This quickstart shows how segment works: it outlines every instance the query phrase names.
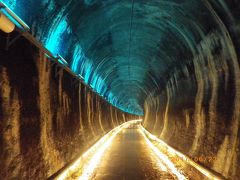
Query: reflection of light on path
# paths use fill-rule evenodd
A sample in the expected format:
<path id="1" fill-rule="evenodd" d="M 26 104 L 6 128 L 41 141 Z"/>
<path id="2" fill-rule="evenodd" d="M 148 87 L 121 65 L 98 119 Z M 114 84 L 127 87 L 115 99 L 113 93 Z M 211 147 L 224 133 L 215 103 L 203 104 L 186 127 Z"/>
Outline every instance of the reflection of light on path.
<path id="1" fill-rule="evenodd" d="M 156 156 L 156 152 L 151 149 L 153 148 L 149 147 L 149 146 L 145 139 L 143 132 L 142 133 L 141 129 L 138 129 L 138 132 L 144 137 L 142 141 L 144 141 L 144 144 L 146 144 L 145 149 L 148 150 L 149 154 L 150 155 L 153 160 L 154 158 L 154 160 L 157 164 L 161 171 L 168 172 L 168 171 L 167 167 L 166 167 L 161 159 Z"/>
<path id="2" fill-rule="evenodd" d="M 155 158 L 160 171 L 164 171 L 170 173 L 180 180 L 187 179 L 187 177 L 183 174 L 182 174 L 181 170 L 177 169 L 176 164 L 169 159 L 170 155 L 172 157 L 180 158 L 184 161 L 177 163 L 182 163 L 182 165 L 188 164 L 192 166 L 198 170 L 210 179 L 220 179 L 196 163 L 186 156 L 177 151 L 169 146 L 167 144 L 150 133 L 139 124 L 142 120 L 135 120 L 124 123 L 115 128 L 105 135 L 95 144 L 89 149 L 55 179 L 61 180 L 66 179 L 90 179 L 94 176 L 96 167 L 98 167 L 101 162 L 105 160 L 101 158 L 103 157 L 106 150 L 110 147 L 113 142 L 114 138 L 121 132 L 123 132 L 125 128 L 132 127 L 132 125 L 138 125 L 139 128 L 137 130 L 143 137 L 142 141 L 146 142 L 146 151 L 147 149 L 154 160 Z M 163 152 L 162 149 L 166 149 L 166 153 Z"/>
<path id="3" fill-rule="evenodd" d="M 179 172 L 174 165 L 168 158 L 168 157 L 161 152 L 160 152 L 158 148 L 153 145 L 153 144 L 147 137 L 144 133 L 142 129 L 138 131 L 140 131 L 141 135 L 142 134 L 148 145 L 160 159 L 169 169 L 170 171 L 170 173 L 174 174 L 178 179 L 182 180 L 187 179 L 184 175 Z"/>
<path id="4" fill-rule="evenodd" d="M 80 157 L 62 173 L 55 179 L 61 180 L 66 179 L 70 177 L 73 178 L 72 175 L 76 173 L 80 176 L 76 179 L 89 179 L 92 175 L 95 169 L 100 162 L 101 158 L 105 151 L 111 144 L 113 140 L 119 132 L 133 124 L 139 123 L 142 121 L 140 120 L 135 120 L 124 123 L 116 128 L 115 128 L 108 133 L 104 136 L 95 144 Z"/>
<path id="5" fill-rule="evenodd" d="M 151 141 L 159 143 L 158 144 L 157 146 L 161 147 L 161 149 L 166 149 L 169 154 L 173 157 L 181 158 L 183 161 L 197 169 L 197 170 L 210 179 L 214 180 L 218 180 L 222 178 L 218 177 L 206 169 L 196 163 L 188 157 L 184 155 L 178 151 L 166 144 L 166 143 L 155 136 L 153 135 L 144 128 L 142 127 L 144 126 L 140 126 L 141 130 L 142 133 L 149 145 L 158 156 L 163 160 L 162 157 L 164 156 L 160 156 L 158 155 L 162 155 L 166 156 L 165 155 L 159 151 L 159 150 L 156 146 L 155 147 Z M 171 160 L 170 162 L 172 163 Z M 174 174 L 176 175 L 175 172 Z"/>

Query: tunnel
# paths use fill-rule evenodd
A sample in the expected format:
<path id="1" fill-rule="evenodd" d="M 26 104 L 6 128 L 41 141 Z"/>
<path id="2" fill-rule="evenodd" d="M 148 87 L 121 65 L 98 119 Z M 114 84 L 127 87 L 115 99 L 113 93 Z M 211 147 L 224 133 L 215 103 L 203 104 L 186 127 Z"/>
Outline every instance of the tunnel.
<path id="1" fill-rule="evenodd" d="M 80 179 L 81 174 L 88 173 L 83 179 L 196 179 L 240 179 L 240 136 L 239 132 L 240 108 L 240 2 L 236 0 L 27 0 L 0 0 L 0 179 L 30 179 Z M 83 170 L 88 161 L 91 170 Z"/>

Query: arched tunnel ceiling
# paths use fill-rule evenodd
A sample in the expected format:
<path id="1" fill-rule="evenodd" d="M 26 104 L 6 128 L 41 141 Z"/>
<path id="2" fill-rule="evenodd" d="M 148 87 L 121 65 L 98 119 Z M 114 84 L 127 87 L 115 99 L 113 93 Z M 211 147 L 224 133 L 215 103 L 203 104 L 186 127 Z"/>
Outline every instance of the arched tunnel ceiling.
<path id="1" fill-rule="evenodd" d="M 208 5 L 212 4 L 224 6 L 223 1 L 191 0 L 112 0 L 7 0 L 3 1 L 31 27 L 31 33 L 41 42 L 54 54 L 59 54 L 67 60 L 71 69 L 77 74 L 81 75 L 86 83 L 93 87 L 97 92 L 115 106 L 127 112 L 140 115 L 143 115 L 143 105 L 145 100 L 148 95 L 156 91 L 163 89 L 168 78 L 173 70 L 187 63 L 192 58 L 195 53 L 197 45 L 205 35 L 212 31 L 217 26 Z"/>

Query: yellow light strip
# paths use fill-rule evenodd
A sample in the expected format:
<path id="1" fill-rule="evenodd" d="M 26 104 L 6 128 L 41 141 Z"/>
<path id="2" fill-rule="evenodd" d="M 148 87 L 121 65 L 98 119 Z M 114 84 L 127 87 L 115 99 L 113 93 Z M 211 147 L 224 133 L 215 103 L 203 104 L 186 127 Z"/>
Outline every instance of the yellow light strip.
<path id="1" fill-rule="evenodd" d="M 184 175 L 180 173 L 174 165 L 168 158 L 168 157 L 161 152 L 158 148 L 154 146 L 152 142 L 148 139 L 146 135 L 142 130 L 142 127 L 140 131 L 146 141 L 148 145 L 154 152 L 159 158 L 168 168 L 169 170 L 170 168 L 170 173 L 174 174 L 179 180 L 183 180 L 187 179 Z"/>
<path id="2" fill-rule="evenodd" d="M 149 132 L 141 125 L 141 129 L 143 134 L 144 134 L 146 138 L 152 140 L 150 141 L 155 141 L 159 143 L 158 145 L 160 145 L 164 147 L 167 151 L 168 152 L 172 155 L 178 156 L 179 157 L 183 160 L 188 164 L 189 164 L 195 168 L 204 175 L 210 179 L 215 180 L 219 180 L 223 179 L 219 177 L 206 169 L 200 165 L 195 162 L 187 156 L 183 154 L 171 147 L 166 143 L 158 138 L 154 135 Z M 153 145 L 159 152 L 158 148 L 157 148 L 151 143 L 152 147 Z"/>
<path id="3" fill-rule="evenodd" d="M 163 162 L 162 159 L 160 159 L 154 151 L 150 148 L 148 144 L 147 143 L 146 150 L 147 148 L 150 152 L 151 157 L 152 155 L 152 160 L 153 158 L 155 162 L 156 160 L 156 162 L 159 167 L 161 171 L 168 172 L 168 170 L 166 166 Z M 141 129 L 139 128 L 140 126 L 139 124 L 137 131 L 138 129 L 138 131 L 142 136 L 143 134 L 141 133 L 143 133 Z M 145 138 L 144 139 L 145 141 Z"/>
<path id="4" fill-rule="evenodd" d="M 96 143 L 81 156 L 74 162 L 64 171 L 58 176 L 54 179 L 61 180 L 62 180 L 66 179 L 76 172 L 80 172 L 79 176 L 81 176 L 76 179 L 89 179 L 93 173 L 95 169 L 100 162 L 102 156 L 105 151 L 111 144 L 113 140 L 116 136 L 121 130 L 130 126 L 130 125 L 139 123 L 143 120 L 134 120 L 123 123 L 119 126 L 115 128 L 105 135 Z"/>

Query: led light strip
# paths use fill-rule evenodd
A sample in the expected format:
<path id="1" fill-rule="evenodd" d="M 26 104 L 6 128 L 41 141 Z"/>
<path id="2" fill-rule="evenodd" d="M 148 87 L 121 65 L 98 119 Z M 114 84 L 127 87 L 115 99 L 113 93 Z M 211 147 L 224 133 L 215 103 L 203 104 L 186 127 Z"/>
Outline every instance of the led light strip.
<path id="1" fill-rule="evenodd" d="M 163 141 L 158 138 L 154 135 L 149 132 L 141 125 L 141 129 L 144 136 L 148 142 L 149 145 L 153 148 L 154 152 L 158 153 L 160 152 L 158 148 L 154 146 L 152 142 L 150 141 L 155 141 L 157 142 L 166 149 L 171 154 L 175 155 L 179 157 L 183 160 L 188 164 L 189 164 L 195 168 L 204 175 L 210 179 L 215 180 L 219 180 L 223 179 L 217 176 L 200 165 L 195 162 L 191 159 L 185 155 L 183 154 L 171 147 Z"/>
<path id="2" fill-rule="evenodd" d="M 146 141 L 148 145 L 154 152 L 164 164 L 165 165 L 170 169 L 170 173 L 173 173 L 179 180 L 183 180 L 187 179 L 184 175 L 180 173 L 174 165 L 169 159 L 169 158 L 160 151 L 159 150 L 158 148 L 154 146 L 152 142 L 148 139 L 146 135 L 143 131 L 141 125 L 141 127 L 140 131 Z"/>
<path id="3" fill-rule="evenodd" d="M 58 176 L 54 179 L 61 180 L 63 180 L 69 177 L 72 173 L 80 171 L 82 172 L 78 178 L 77 179 L 82 180 L 89 179 L 93 173 L 96 167 L 100 162 L 102 156 L 105 151 L 111 144 L 113 140 L 119 132 L 123 129 L 128 127 L 133 124 L 139 123 L 143 120 L 133 120 L 124 123 L 119 126 L 115 128 L 105 135 L 95 144 L 81 156 L 72 164 L 64 171 Z"/>
<path id="4" fill-rule="evenodd" d="M 68 63 L 61 55 L 57 54 L 56 59 L 62 64 L 66 66 L 68 66 Z"/>

